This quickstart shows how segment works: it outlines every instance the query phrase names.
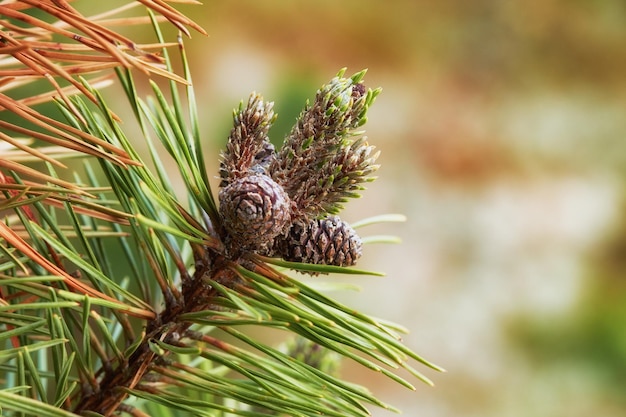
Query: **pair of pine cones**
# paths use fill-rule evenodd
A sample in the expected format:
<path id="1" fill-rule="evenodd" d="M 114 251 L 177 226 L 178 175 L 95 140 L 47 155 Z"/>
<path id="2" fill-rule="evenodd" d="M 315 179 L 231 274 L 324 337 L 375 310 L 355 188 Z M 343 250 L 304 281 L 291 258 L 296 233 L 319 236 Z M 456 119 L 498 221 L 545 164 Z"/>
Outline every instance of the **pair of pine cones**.
<path id="1" fill-rule="evenodd" d="M 269 140 L 268 132 L 275 118 L 272 102 L 264 102 L 260 95 L 252 94 L 246 105 L 241 104 L 234 114 L 234 122 L 220 166 L 219 210 L 223 221 L 224 231 L 223 241 L 230 256 L 237 257 L 250 252 L 297 262 L 342 266 L 353 266 L 361 255 L 362 241 L 351 226 L 337 216 L 347 198 L 357 197 L 363 183 L 375 179 L 369 175 L 379 167 L 373 164 L 378 155 L 357 129 L 365 123 L 367 110 L 381 90 L 369 90 L 361 83 L 365 70 L 343 79 L 344 70 L 318 91 L 312 105 L 307 104 L 281 148 L 277 152 Z"/>

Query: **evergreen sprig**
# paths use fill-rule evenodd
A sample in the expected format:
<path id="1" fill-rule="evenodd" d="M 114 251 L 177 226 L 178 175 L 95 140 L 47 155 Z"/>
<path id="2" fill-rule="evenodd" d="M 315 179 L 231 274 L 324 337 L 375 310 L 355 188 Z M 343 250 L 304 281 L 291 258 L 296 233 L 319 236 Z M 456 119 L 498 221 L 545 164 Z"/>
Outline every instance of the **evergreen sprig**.
<path id="1" fill-rule="evenodd" d="M 396 374 L 401 369 L 428 383 L 428 379 L 412 366 L 413 361 L 440 370 L 401 343 L 403 329 L 345 306 L 318 289 L 290 276 L 289 270 L 323 273 L 378 274 L 332 264 L 282 259 L 268 247 L 242 246 L 237 249 L 209 185 L 190 70 L 181 40 L 177 41 L 184 75 L 172 77 L 167 90 L 152 82 L 152 97 L 142 97 L 135 87 L 135 77 L 143 76 L 122 64 L 115 70 L 148 148 L 151 170 L 123 129 L 117 117 L 92 82 L 77 77 L 73 93 L 54 101 L 65 120 L 55 121 L 42 139 L 56 146 L 39 150 L 18 138 L 7 141 L 13 149 L 0 157 L 0 211 L 4 216 L 0 231 L 0 407 L 7 416 L 201 415 L 206 416 L 368 416 L 368 404 L 394 410 L 363 387 L 345 381 L 335 374 L 335 357 L 350 359 L 413 390 L 412 383 Z M 362 83 L 364 72 L 343 79 L 343 71 L 319 92 L 314 104 L 303 112 L 282 149 L 274 154 L 266 137 L 274 117 L 271 105 L 255 95 L 235 112 L 234 127 L 221 163 L 222 189 L 241 178 L 265 176 L 286 189 L 297 213 L 288 222 L 331 212 L 375 171 L 373 149 L 356 135 L 378 90 L 366 90 Z M 261 342 L 243 331 L 250 325 L 299 337 L 283 350 Z M 71 25 L 87 28 L 76 10 L 54 1 L 43 10 Z M 179 170 L 190 198 L 180 202 L 160 149 L 164 149 Z M 175 25 L 190 24 L 161 2 L 144 1 Z M 33 123 L 43 127 L 50 118 L 31 109 L 28 102 L 11 99 Z M 317 161 L 319 173 L 308 189 L 284 180 L 307 181 L 300 174 L 311 171 L 307 162 Z M 165 65 L 158 74 L 173 74 L 168 48 L 157 55 Z M 150 14 L 160 48 L 166 47 L 156 15 Z M 108 47 L 97 50 L 118 58 Z M 20 135 L 36 131 L 20 127 Z M 3 4 L 0 13 L 11 16 Z M 398 220 L 398 216 L 372 220 Z"/>

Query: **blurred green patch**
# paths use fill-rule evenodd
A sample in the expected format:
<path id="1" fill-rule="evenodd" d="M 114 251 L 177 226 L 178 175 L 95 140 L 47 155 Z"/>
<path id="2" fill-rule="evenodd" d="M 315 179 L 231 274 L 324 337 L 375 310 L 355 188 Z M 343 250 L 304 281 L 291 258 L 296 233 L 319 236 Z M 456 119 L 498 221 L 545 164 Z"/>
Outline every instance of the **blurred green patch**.
<path id="1" fill-rule="evenodd" d="M 626 216 L 609 234 L 604 242 L 590 258 L 586 285 L 578 302 L 569 312 L 558 317 L 544 317 L 528 314 L 521 315 L 509 322 L 508 333 L 513 350 L 522 353 L 539 372 L 563 369 L 576 370 L 578 375 L 593 385 L 611 401 L 620 406 L 626 405 L 624 390 L 626 381 Z"/>

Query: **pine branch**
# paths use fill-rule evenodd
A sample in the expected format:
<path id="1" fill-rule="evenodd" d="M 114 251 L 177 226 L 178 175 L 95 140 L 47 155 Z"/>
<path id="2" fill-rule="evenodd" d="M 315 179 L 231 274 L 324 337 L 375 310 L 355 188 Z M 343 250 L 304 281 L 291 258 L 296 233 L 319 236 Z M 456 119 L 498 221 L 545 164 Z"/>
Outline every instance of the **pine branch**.
<path id="1" fill-rule="evenodd" d="M 161 415 L 167 408 L 195 415 L 290 416 L 367 416 L 369 404 L 393 410 L 363 387 L 341 380 L 335 373 L 336 357 L 349 359 L 412 390 L 412 383 L 396 374 L 401 368 L 424 382 L 431 382 L 411 364 L 415 362 L 441 371 L 400 342 L 402 328 L 355 311 L 287 273 L 289 269 L 314 274 L 380 274 L 354 268 L 362 242 L 354 229 L 336 215 L 342 203 L 372 177 L 376 155 L 357 130 L 365 123 L 367 110 L 380 90 L 367 90 L 362 83 L 365 71 L 343 79 L 344 71 L 320 89 L 312 106 L 305 109 L 279 152 L 269 145 L 268 130 L 275 118 L 271 104 L 255 94 L 235 112 L 232 131 L 218 171 L 222 179 L 217 203 L 208 182 L 191 74 L 181 40 L 178 44 L 184 75 L 175 75 L 167 48 L 153 55 L 165 65 L 156 67 L 151 57 L 103 25 L 120 24 L 108 14 L 88 20 L 64 2 L 28 2 L 0 6 L 2 16 L 26 19 L 31 31 L 17 31 L 6 51 L 12 53 L 14 77 L 32 75 L 56 59 L 49 71 L 73 86 L 55 101 L 64 123 L 30 108 L 45 96 L 26 101 L 4 100 L 17 115 L 48 130 L 38 137 L 51 145 L 37 150 L 29 142 L 10 136 L 11 149 L 0 165 L 0 211 L 6 215 L 0 229 L 0 368 L 6 374 L 0 394 L 0 404 L 8 410 L 45 416 L 104 415 Z M 69 68 L 84 70 L 94 63 L 115 64 L 117 80 L 123 88 L 146 143 L 153 170 L 149 170 L 114 113 L 90 80 L 64 77 Z M 252 325 L 299 337 L 284 350 L 265 344 L 244 333 L 242 327 Z M 152 82 L 152 97 L 144 98 L 136 91 L 133 67 L 170 78 L 169 91 Z M 160 152 L 163 148 L 176 164 L 189 194 L 188 202 L 179 202 Z M 177 27 L 194 24 L 160 1 L 141 1 Z M 61 50 L 35 54 L 35 45 L 46 51 L 45 31 L 68 37 Z M 166 47 L 156 14 L 149 14 L 160 48 Z M 33 6 L 59 23 L 24 15 Z M 83 168 L 65 176 L 71 158 L 80 158 Z M 35 134 L 31 128 L 5 125 L 17 134 Z M 86 67 L 71 67 L 83 54 Z M 371 220 L 398 221 L 398 216 Z"/>

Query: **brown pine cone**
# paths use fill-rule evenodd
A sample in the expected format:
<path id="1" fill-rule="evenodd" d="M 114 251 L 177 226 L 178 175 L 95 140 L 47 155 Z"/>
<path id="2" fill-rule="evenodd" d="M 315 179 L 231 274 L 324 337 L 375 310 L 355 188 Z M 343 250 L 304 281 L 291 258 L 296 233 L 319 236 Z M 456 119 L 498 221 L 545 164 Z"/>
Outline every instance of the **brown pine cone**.
<path id="1" fill-rule="evenodd" d="M 293 223 L 286 237 L 281 239 L 275 246 L 278 254 L 286 260 L 306 263 L 342 266 L 353 266 L 362 253 L 362 242 L 360 238 L 349 224 L 343 221 L 337 216 L 331 216 L 326 218 L 312 220 L 308 223 L 299 220 Z"/>
<path id="2" fill-rule="evenodd" d="M 226 237 L 226 241 L 233 251 L 245 250 L 262 251 L 273 244 L 274 238 L 283 231 L 291 219 L 291 202 L 283 188 L 266 175 L 249 175 L 235 180 L 219 191 L 220 210 L 228 236 Z"/>

